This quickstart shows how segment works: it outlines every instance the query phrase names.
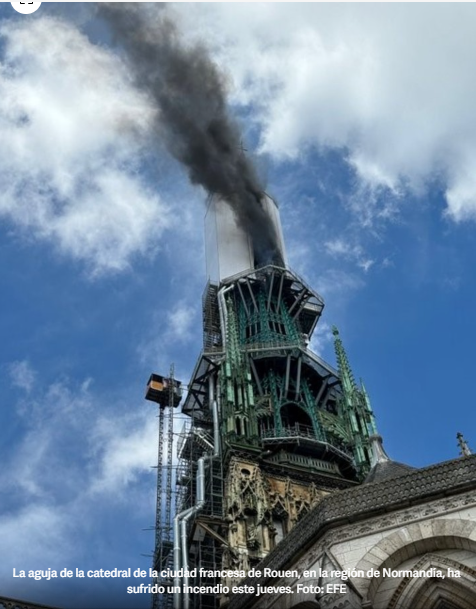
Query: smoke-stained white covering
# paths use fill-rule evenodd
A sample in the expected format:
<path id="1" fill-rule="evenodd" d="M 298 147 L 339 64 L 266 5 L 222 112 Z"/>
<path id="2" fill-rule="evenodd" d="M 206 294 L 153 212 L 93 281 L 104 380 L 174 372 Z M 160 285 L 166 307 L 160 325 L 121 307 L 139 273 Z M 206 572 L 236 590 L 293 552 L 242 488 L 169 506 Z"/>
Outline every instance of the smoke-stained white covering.
<path id="1" fill-rule="evenodd" d="M 207 281 L 218 284 L 226 278 L 241 272 L 254 268 L 253 257 L 253 250 L 250 238 L 237 224 L 233 210 L 216 196 L 211 196 L 209 202 L 205 218 L 205 246 Z"/>
<path id="2" fill-rule="evenodd" d="M 215 195 L 209 198 L 205 221 L 205 246 L 207 281 L 217 284 L 234 275 L 254 268 L 254 255 L 253 246 L 250 238 L 238 225 L 232 208 Z M 265 195 L 262 201 L 263 206 L 268 214 L 276 234 L 278 243 L 285 263 L 286 259 L 283 236 L 279 212 L 276 203 L 269 196 Z"/>
<path id="3" fill-rule="evenodd" d="M 267 212 L 269 216 L 274 229 L 275 233 L 277 237 L 277 243 L 280 249 L 285 266 L 287 266 L 287 258 L 283 234 L 280 215 L 279 209 L 277 204 L 272 198 L 267 195 L 266 194 L 262 201 L 263 206 Z"/>

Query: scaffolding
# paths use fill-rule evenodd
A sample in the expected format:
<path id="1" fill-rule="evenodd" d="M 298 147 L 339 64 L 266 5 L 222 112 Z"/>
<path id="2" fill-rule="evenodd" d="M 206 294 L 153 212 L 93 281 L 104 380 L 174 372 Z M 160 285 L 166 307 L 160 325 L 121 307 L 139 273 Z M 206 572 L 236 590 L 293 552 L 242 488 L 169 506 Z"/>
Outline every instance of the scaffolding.
<path id="1" fill-rule="evenodd" d="M 172 585 L 170 578 L 160 576 L 161 572 L 173 569 L 173 537 L 172 514 L 175 510 L 173 487 L 174 427 L 174 410 L 180 403 L 182 394 L 180 384 L 174 377 L 174 367 L 172 363 L 168 379 L 153 373 L 149 379 L 147 386 L 146 399 L 157 403 L 159 407 L 158 420 L 158 449 L 157 472 L 156 516 L 155 525 L 155 546 L 153 558 L 153 570 L 160 575 L 153 579 L 153 583 L 166 587 Z M 171 609 L 173 605 L 171 595 L 153 594 L 152 599 L 152 609 Z"/>
<path id="2" fill-rule="evenodd" d="M 209 458 L 207 462 L 204 493 L 206 500 L 201 510 L 189 524 L 187 530 L 189 553 L 189 566 L 192 571 L 197 567 L 197 575 L 190 579 L 190 585 L 195 586 L 216 585 L 217 579 L 200 575 L 200 568 L 213 571 L 221 569 L 224 543 L 223 500 L 224 489 L 223 480 L 223 466 L 221 458 Z M 179 436 L 177 445 L 178 463 L 176 484 L 177 484 L 179 502 L 177 506 L 177 512 L 182 512 L 196 505 L 197 491 L 197 461 L 205 455 L 212 455 L 214 451 L 213 423 L 207 407 L 206 415 L 199 418 L 192 416 L 185 424 Z M 218 605 L 217 595 L 198 594 L 192 596 L 190 606 L 194 609 L 216 609 Z"/>
<path id="3" fill-rule="evenodd" d="M 155 531 L 155 548 L 152 567 L 158 576 L 153 579 L 153 583 L 164 588 L 165 593 L 152 595 L 152 609 L 170 609 L 174 606 L 173 577 L 163 577 L 160 573 L 174 570 L 174 560 L 173 517 L 193 506 L 197 503 L 197 468 L 199 459 L 208 456 L 205 471 L 205 505 L 187 527 L 190 569 L 197 567 L 209 570 L 221 569 L 223 546 L 223 468 L 221 459 L 211 457 L 214 451 L 213 420 L 210 401 L 205 399 L 206 407 L 199 417 L 192 416 L 185 421 L 180 433 L 174 434 L 174 416 L 181 397 L 180 383 L 174 379 L 174 369 L 171 365 L 169 377 L 165 378 L 158 375 L 151 375 L 147 388 L 146 398 L 159 404 L 158 425 L 157 497 Z M 217 609 L 217 595 L 194 595 L 190 603 L 193 609 Z M 217 580 L 198 575 L 190 579 L 190 585 L 197 586 L 208 585 Z M 204 385 L 210 381 L 206 377 Z"/>

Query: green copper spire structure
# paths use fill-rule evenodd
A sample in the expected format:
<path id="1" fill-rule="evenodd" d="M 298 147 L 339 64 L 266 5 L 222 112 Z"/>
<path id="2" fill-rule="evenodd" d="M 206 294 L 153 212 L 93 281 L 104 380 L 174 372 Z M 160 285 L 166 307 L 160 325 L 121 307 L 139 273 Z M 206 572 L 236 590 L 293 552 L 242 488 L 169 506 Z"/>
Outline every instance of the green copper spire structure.
<path id="1" fill-rule="evenodd" d="M 334 336 L 334 342 L 337 364 L 343 388 L 346 394 L 349 395 L 353 393 L 357 388 L 351 368 L 342 341 L 339 336 L 339 332 L 336 326 L 332 326 L 332 332 Z"/>
<path id="2" fill-rule="evenodd" d="M 210 198 L 205 225 L 208 282 L 203 295 L 203 347 L 189 383 L 181 414 L 190 420 L 177 445 L 177 505 L 174 527 L 173 563 L 175 572 L 190 570 L 197 575 L 174 583 L 179 590 L 174 596 L 174 609 L 216 609 L 227 604 L 227 593 L 188 595 L 189 582 L 196 586 L 221 584 L 230 588 L 246 575 L 206 575 L 222 569 L 226 572 L 245 574 L 259 563 L 326 494 L 354 486 L 363 481 L 370 467 L 372 451 L 369 438 L 377 432 L 366 388 L 357 386 L 341 342 L 336 333 L 337 370 L 309 349 L 310 340 L 323 312 L 324 301 L 304 280 L 287 266 L 277 205 L 265 194 L 262 203 L 276 232 L 280 253 L 277 259 L 257 260 L 249 238 L 236 223 L 232 210 Z"/>
<path id="3" fill-rule="evenodd" d="M 342 386 L 342 396 L 339 403 L 339 414 L 345 422 L 352 439 L 352 443 L 355 461 L 359 471 L 359 475 L 363 478 L 369 471 L 372 459 L 371 442 L 370 438 L 378 434 L 373 413 L 368 395 L 362 381 L 359 388 L 356 383 L 337 327 L 333 326 L 332 330 L 334 337 L 334 341 L 337 365 Z"/>

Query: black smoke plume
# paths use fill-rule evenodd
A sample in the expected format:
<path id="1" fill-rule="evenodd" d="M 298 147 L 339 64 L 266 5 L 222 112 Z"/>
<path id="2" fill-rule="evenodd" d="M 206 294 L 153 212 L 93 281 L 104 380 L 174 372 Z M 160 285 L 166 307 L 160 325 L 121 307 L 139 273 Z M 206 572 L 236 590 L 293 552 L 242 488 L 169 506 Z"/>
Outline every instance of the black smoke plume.
<path id="1" fill-rule="evenodd" d="M 270 263 L 284 265 L 274 228 L 261 203 L 263 187 L 251 162 L 243 153 L 239 127 L 230 115 L 227 107 L 225 79 L 202 45 L 186 46 L 163 6 L 151 13 L 140 3 L 97 3 L 98 14 L 107 21 L 117 39 L 126 52 L 138 85 L 154 99 L 158 108 L 156 128 L 160 131 L 170 153 L 187 168 L 190 180 L 226 201 L 232 208 L 238 223 L 251 237 L 258 266 Z"/>

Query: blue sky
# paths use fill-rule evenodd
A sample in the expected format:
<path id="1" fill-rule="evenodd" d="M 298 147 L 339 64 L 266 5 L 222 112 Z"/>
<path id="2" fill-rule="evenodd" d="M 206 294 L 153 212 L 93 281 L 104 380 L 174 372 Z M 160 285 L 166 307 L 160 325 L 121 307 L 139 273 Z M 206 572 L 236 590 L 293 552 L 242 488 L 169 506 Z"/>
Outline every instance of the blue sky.
<path id="1" fill-rule="evenodd" d="M 174 361 L 177 377 L 186 384 L 201 346 L 200 308 L 205 279 L 202 232 L 205 193 L 189 185 L 184 170 L 171 159 L 150 127 L 156 111 L 149 98 L 134 85 L 133 76 L 107 30 L 86 5 L 45 3 L 33 16 L 17 15 L 6 2 L 0 6 L 0 418 L 1 424 L 0 593 L 68 607 L 147 607 L 148 596 L 128 597 L 124 580 L 14 581 L 11 569 L 149 567 L 153 541 L 155 499 L 156 412 L 142 397 L 150 371 L 166 372 Z M 364 379 L 389 455 L 417 467 L 457 457 L 456 432 L 463 431 L 470 445 L 476 446 L 473 399 L 476 281 L 476 87 L 473 62 L 476 50 L 476 8 L 471 5 L 367 5 L 224 4 L 168 4 L 186 45 L 204 41 L 228 80 L 230 110 L 242 124 L 243 142 L 279 203 L 290 265 L 324 296 L 326 307 L 312 345 L 334 364 L 330 327 L 338 325 L 355 373 Z"/>

